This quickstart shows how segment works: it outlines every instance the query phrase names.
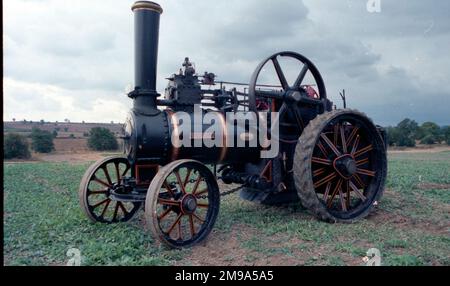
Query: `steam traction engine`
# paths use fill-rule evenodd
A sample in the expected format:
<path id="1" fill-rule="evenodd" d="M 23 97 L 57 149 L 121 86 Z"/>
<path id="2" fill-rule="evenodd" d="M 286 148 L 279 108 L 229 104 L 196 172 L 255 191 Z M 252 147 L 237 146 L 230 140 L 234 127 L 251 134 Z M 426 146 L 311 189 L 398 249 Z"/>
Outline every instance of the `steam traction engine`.
<path id="1" fill-rule="evenodd" d="M 156 74 L 158 47 L 159 19 L 162 9 L 157 3 L 138 0 L 132 7 L 135 21 L 135 89 L 128 94 L 134 103 L 125 124 L 124 145 L 125 155 L 109 157 L 95 163 L 86 172 L 80 184 L 79 197 L 82 208 L 91 221 L 111 223 L 128 221 L 144 206 L 146 223 L 158 239 L 172 247 L 186 247 L 201 241 L 210 233 L 218 214 L 221 194 L 217 183 L 219 179 L 226 184 L 238 184 L 241 198 L 267 205 L 298 201 L 319 219 L 330 222 L 349 222 L 365 217 L 382 196 L 387 171 L 384 132 L 362 113 L 348 109 L 333 109 L 333 104 L 327 97 L 325 86 L 319 71 L 312 62 L 302 55 L 292 52 L 280 52 L 269 57 L 261 62 L 242 92 L 235 87 L 226 89 L 223 82 L 216 82 L 214 73 L 199 75 L 187 57 L 180 71 L 171 76 L 163 98 L 156 92 Z M 254 146 L 235 147 L 228 142 L 240 138 L 250 142 L 249 126 L 227 121 L 224 114 L 243 112 L 259 114 L 279 112 L 275 120 L 269 119 L 270 126 L 279 125 L 279 134 L 271 137 L 279 144 L 278 152 L 270 158 L 260 158 L 262 147 Z M 208 132 L 211 124 L 195 122 L 195 105 L 201 105 L 200 115 L 214 117 L 217 127 L 215 132 Z M 290 83 L 280 62 L 285 59 L 296 62 L 299 67 Z M 273 68 L 277 85 L 261 84 L 263 71 Z M 214 139 L 218 134 L 223 142 L 215 146 L 206 146 L 202 139 Z M 180 134 L 179 129 L 181 122 L 191 125 L 193 132 Z M 178 140 L 187 140 L 192 146 L 176 144 Z M 180 119 L 180 114 L 188 115 L 192 120 Z M 304 83 L 306 77 L 312 82 Z M 229 123 L 234 127 L 230 133 Z M 232 86 L 240 83 L 225 83 Z"/>

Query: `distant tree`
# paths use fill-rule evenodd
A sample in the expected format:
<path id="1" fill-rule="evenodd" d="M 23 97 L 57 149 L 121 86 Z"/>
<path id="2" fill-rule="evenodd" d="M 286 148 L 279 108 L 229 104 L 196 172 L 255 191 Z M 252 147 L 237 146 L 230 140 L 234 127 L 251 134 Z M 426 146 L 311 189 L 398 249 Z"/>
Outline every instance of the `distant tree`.
<path id="1" fill-rule="evenodd" d="M 89 133 L 87 132 L 83 132 L 83 137 L 88 137 L 89 135 Z"/>
<path id="2" fill-rule="evenodd" d="M 15 122 L 17 120 L 14 118 L 12 118 L 12 121 Z"/>
<path id="3" fill-rule="evenodd" d="M 32 145 L 32 149 L 40 153 L 50 153 L 53 149 L 54 151 L 53 137 L 54 139 L 53 134 L 48 131 L 37 129 L 39 128 L 33 128 L 31 133 Z"/>
<path id="4" fill-rule="evenodd" d="M 392 128 L 388 130 L 388 136 L 389 144 L 392 145 L 410 147 L 414 147 L 415 145 L 416 134 L 419 127 L 417 123 L 413 120 L 406 118 L 397 124 L 397 126 Z"/>
<path id="5" fill-rule="evenodd" d="M 441 134 L 441 128 L 436 123 L 432 122 L 424 122 L 420 127 L 420 138 L 419 138 L 422 144 L 432 144 L 439 143 L 443 140 L 443 136 Z"/>
<path id="6" fill-rule="evenodd" d="M 71 138 L 75 138 L 74 134 L 70 134 L 69 138 L 70 137 Z"/>
<path id="7" fill-rule="evenodd" d="M 443 127 L 442 128 L 441 133 L 445 141 L 449 146 L 450 144 L 450 126 L 445 126 Z"/>
<path id="8" fill-rule="evenodd" d="M 70 120 L 66 118 L 65 120 L 64 118 L 64 122 L 69 123 L 70 123 Z"/>
<path id="9" fill-rule="evenodd" d="M 109 150 L 115 150 L 118 148 L 118 144 L 116 139 L 113 134 L 109 129 L 100 127 L 95 127 L 90 130 L 89 134 L 88 143 L 88 147 L 94 150 L 100 151 Z"/>
<path id="10" fill-rule="evenodd" d="M 68 127 L 64 127 L 64 132 L 68 132 Z"/>
<path id="11" fill-rule="evenodd" d="M 4 158 L 6 159 L 17 158 L 29 158 L 30 156 L 29 145 L 26 138 L 23 136 L 18 134 L 12 133 L 8 133 L 4 138 Z"/>
<path id="12" fill-rule="evenodd" d="M 40 122 L 41 126 L 42 125 L 45 123 L 44 119 L 41 119 Z"/>
<path id="13" fill-rule="evenodd" d="M 386 128 L 388 144 L 390 146 L 395 146 L 398 140 L 398 135 L 397 128 L 395 127 L 390 126 Z"/>
<path id="14" fill-rule="evenodd" d="M 82 124 L 85 124 L 85 121 L 83 119 Z"/>
<path id="15" fill-rule="evenodd" d="M 111 124 L 114 124 L 114 121 L 111 121 Z"/>
<path id="16" fill-rule="evenodd" d="M 53 130 L 52 134 L 55 139 L 58 135 L 58 132 L 55 130 Z"/>

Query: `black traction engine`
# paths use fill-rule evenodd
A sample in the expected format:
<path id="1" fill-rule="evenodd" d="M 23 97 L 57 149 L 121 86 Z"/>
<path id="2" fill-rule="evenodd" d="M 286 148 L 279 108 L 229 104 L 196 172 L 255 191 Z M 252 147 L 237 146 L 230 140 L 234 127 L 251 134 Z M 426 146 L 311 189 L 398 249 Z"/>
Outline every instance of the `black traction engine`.
<path id="1" fill-rule="evenodd" d="M 172 247 L 187 247 L 199 242 L 209 234 L 218 215 L 221 195 L 239 191 L 241 198 L 266 205 L 300 203 L 319 219 L 330 222 L 349 222 L 365 217 L 377 203 L 383 192 L 387 170 L 384 131 L 361 112 L 350 109 L 337 109 L 328 98 L 323 80 L 317 68 L 309 59 L 298 53 L 286 51 L 274 54 L 260 62 L 248 83 L 216 81 L 217 76 L 211 72 L 198 73 L 189 58 L 185 58 L 179 71 L 169 77 L 164 96 L 156 91 L 159 22 L 162 8 L 154 2 L 136 1 L 132 7 L 135 24 L 135 88 L 127 95 L 134 101 L 124 126 L 124 155 L 108 157 L 93 164 L 86 172 L 80 184 L 79 197 L 82 208 L 91 221 L 109 223 L 129 221 L 142 207 L 145 211 L 145 219 L 156 238 Z M 267 70 L 272 70 L 275 83 L 267 84 Z M 284 69 L 282 64 L 287 60 L 294 63 L 296 68 Z M 221 193 L 218 184 L 219 179 L 227 190 Z M 287 77 L 288 72 L 296 76 Z"/>

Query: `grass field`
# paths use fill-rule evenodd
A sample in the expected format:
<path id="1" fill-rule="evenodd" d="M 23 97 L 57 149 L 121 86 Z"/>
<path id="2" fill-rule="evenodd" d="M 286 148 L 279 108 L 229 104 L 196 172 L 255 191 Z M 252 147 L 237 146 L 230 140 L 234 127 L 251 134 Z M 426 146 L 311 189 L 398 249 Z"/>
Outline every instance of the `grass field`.
<path id="1" fill-rule="evenodd" d="M 363 258 L 369 248 L 375 247 L 381 250 L 382 265 L 450 265 L 450 151 L 437 153 L 391 153 L 389 160 L 389 174 L 385 195 L 375 211 L 366 219 L 354 224 L 329 224 L 318 221 L 297 204 L 283 207 L 266 207 L 240 200 L 236 194 L 222 199 L 221 210 L 215 228 L 206 241 L 200 245 L 188 250 L 170 250 L 156 243 L 144 226 L 142 214 L 128 223 L 106 225 L 90 223 L 81 211 L 78 202 L 77 191 L 80 180 L 89 163 L 52 163 L 44 162 L 22 163 L 4 163 L 4 265 L 64 265 L 68 258 L 65 254 L 69 248 L 75 247 L 81 250 L 82 265 L 364 265 Z"/>

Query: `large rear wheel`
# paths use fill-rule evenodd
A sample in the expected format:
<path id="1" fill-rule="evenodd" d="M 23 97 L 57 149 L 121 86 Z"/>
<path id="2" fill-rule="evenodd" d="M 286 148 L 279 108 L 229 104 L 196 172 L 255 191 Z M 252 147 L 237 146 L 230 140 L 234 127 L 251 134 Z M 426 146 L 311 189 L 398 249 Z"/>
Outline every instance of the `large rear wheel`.
<path id="1" fill-rule="evenodd" d="M 385 146 L 382 138 L 373 122 L 362 113 L 354 110 L 344 109 L 330 112 L 320 115 L 310 122 L 303 132 L 296 147 L 294 165 L 295 183 L 301 203 L 309 210 L 320 219 L 331 222 L 350 222 L 367 216 L 382 196 L 387 170 L 387 163 Z"/>

